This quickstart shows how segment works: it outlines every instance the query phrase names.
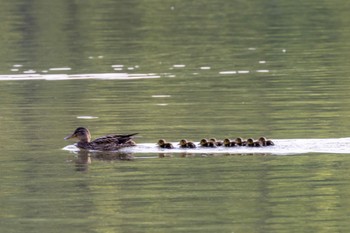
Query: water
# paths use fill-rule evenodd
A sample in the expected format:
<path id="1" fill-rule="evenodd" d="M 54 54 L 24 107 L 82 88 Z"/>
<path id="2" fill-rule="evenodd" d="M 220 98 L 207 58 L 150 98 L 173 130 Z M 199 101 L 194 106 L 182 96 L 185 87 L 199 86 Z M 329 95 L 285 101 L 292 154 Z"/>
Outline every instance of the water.
<path id="1" fill-rule="evenodd" d="M 348 148 L 350 104 L 348 96 L 349 84 L 348 48 L 350 39 L 348 5 L 346 1 L 301 2 L 293 1 L 263 2 L 231 1 L 109 1 L 17 1 L 1 2 L 0 14 L 3 23 L 0 39 L 0 150 L 1 191 L 0 196 L 0 232 L 347 232 L 350 228 L 348 223 L 350 186 L 348 172 L 350 164 Z M 78 126 L 88 127 L 94 138 L 109 133 L 140 133 L 137 143 L 153 145 L 161 138 L 176 142 L 183 138 L 198 141 L 202 138 L 267 137 L 293 146 L 282 153 L 188 153 L 149 151 L 133 151 L 127 154 L 76 154 L 61 149 L 73 143 L 62 140 Z M 307 140 L 309 151 L 297 150 L 299 140 Z"/>

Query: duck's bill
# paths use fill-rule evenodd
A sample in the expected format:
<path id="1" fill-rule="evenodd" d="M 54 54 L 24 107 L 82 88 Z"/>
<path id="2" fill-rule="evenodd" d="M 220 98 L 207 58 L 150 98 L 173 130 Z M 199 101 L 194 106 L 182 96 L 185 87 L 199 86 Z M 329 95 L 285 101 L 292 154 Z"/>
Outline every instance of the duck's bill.
<path id="1" fill-rule="evenodd" d="M 66 140 L 76 137 L 76 135 L 74 134 L 72 134 L 67 136 L 63 139 Z"/>

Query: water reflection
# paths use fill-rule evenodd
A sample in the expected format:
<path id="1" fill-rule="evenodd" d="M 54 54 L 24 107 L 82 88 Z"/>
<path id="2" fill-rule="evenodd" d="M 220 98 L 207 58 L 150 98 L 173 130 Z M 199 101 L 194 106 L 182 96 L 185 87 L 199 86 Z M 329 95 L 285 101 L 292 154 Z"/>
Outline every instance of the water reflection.
<path id="1" fill-rule="evenodd" d="M 97 162 L 106 162 L 127 161 L 131 161 L 149 159 L 157 159 L 170 158 L 174 159 L 179 158 L 206 158 L 215 157 L 238 156 L 272 156 L 272 153 L 190 153 L 186 152 L 178 153 L 155 153 L 157 154 L 150 153 L 143 155 L 133 153 L 113 152 L 93 152 L 85 150 L 82 150 L 74 152 L 74 158 L 70 161 L 74 162 L 76 172 L 77 171 L 81 171 L 83 172 L 88 171 L 90 166 L 94 166 L 93 164 Z"/>
<path id="2" fill-rule="evenodd" d="M 131 153 L 113 152 L 99 152 L 95 151 L 93 152 L 86 150 L 80 150 L 76 152 L 73 160 L 75 165 L 76 171 L 87 171 L 90 165 L 97 161 L 113 162 L 114 161 L 133 161 L 134 159 L 133 155 Z"/>
<path id="3" fill-rule="evenodd" d="M 78 153 L 77 154 L 74 159 L 75 167 L 76 171 L 83 171 L 81 172 L 87 171 L 89 166 L 91 163 L 91 158 L 88 152 L 82 152 L 82 151 Z"/>

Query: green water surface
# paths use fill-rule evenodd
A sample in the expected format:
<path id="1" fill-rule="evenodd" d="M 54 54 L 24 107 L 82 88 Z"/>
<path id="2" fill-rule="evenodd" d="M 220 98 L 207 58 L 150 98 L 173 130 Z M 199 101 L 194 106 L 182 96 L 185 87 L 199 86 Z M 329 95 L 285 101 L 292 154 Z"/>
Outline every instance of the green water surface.
<path id="1" fill-rule="evenodd" d="M 17 0 L 0 2 L 0 178 L 0 232 L 8 232 L 245 232 L 349 232 L 350 158 L 348 154 L 321 154 L 317 153 L 285 156 L 234 154 L 201 155 L 157 154 L 133 154 L 133 159 L 123 159 L 111 156 L 93 157 L 89 158 L 62 150 L 64 146 L 72 144 L 62 139 L 79 126 L 87 126 L 95 137 L 110 133 L 139 133 L 138 143 L 156 143 L 161 137 L 174 142 L 184 138 L 198 141 L 204 137 L 259 137 L 263 135 L 273 139 L 310 138 L 337 138 L 350 136 L 349 60 L 350 56 L 349 4 L 346 0 L 328 1 L 228 1 L 224 0 L 172 1 L 114 1 L 110 0 L 64 1 Z M 54 81 L 33 80 L 33 75 L 111 74 L 151 74 L 159 78 L 112 80 L 90 79 Z M 25 81 L 2 81 L 3 75 L 24 75 Z"/>

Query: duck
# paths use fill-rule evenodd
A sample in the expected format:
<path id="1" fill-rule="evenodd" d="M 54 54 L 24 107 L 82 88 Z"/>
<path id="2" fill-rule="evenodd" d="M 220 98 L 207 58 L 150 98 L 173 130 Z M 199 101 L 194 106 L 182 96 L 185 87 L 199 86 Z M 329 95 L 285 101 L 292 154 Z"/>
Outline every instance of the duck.
<path id="1" fill-rule="evenodd" d="M 271 146 L 275 145 L 272 140 L 268 139 L 265 138 L 267 137 L 261 137 L 257 140 L 263 145 L 261 146 Z"/>
<path id="2" fill-rule="evenodd" d="M 66 140 L 75 138 L 79 141 L 75 144 L 78 148 L 87 150 L 108 151 L 113 151 L 118 150 L 125 147 L 129 147 L 136 146 L 136 143 L 131 139 L 135 138 L 133 136 L 138 134 L 139 133 L 128 134 L 122 135 L 124 134 L 117 135 L 119 134 L 114 134 L 103 136 L 91 141 L 91 134 L 89 130 L 87 128 L 83 127 L 78 127 L 73 133 L 64 138 Z"/>
<path id="3" fill-rule="evenodd" d="M 235 141 L 236 145 L 241 146 L 246 146 L 247 142 L 245 141 L 240 137 L 236 138 Z"/>
<path id="4" fill-rule="evenodd" d="M 196 148 L 196 145 L 191 141 L 187 141 L 186 139 L 182 139 L 182 141 L 181 139 L 179 143 L 180 147 L 181 148 Z"/>
<path id="5" fill-rule="evenodd" d="M 201 145 L 203 147 L 217 147 L 215 143 L 212 141 L 206 140 L 208 139 L 203 138 L 203 140 L 202 138 L 199 145 Z"/>
<path id="6" fill-rule="evenodd" d="M 254 141 L 254 139 L 252 138 L 248 138 L 247 141 L 246 146 L 251 147 L 261 147 L 262 145 L 260 141 Z"/>
<path id="7" fill-rule="evenodd" d="M 273 141 L 268 139 L 266 142 L 266 145 L 269 146 L 274 146 L 275 145 Z"/>
<path id="8" fill-rule="evenodd" d="M 217 146 L 223 146 L 223 141 L 218 140 L 215 138 L 211 138 L 208 140 L 212 142 Z"/>
<path id="9" fill-rule="evenodd" d="M 171 149 L 175 148 L 174 147 L 171 143 L 165 141 L 167 140 L 163 139 L 160 139 L 157 144 L 160 148 Z"/>
<path id="10" fill-rule="evenodd" d="M 236 142 L 235 141 L 231 141 L 229 138 L 225 138 L 223 142 L 223 146 L 226 147 L 232 147 L 236 146 Z"/>

